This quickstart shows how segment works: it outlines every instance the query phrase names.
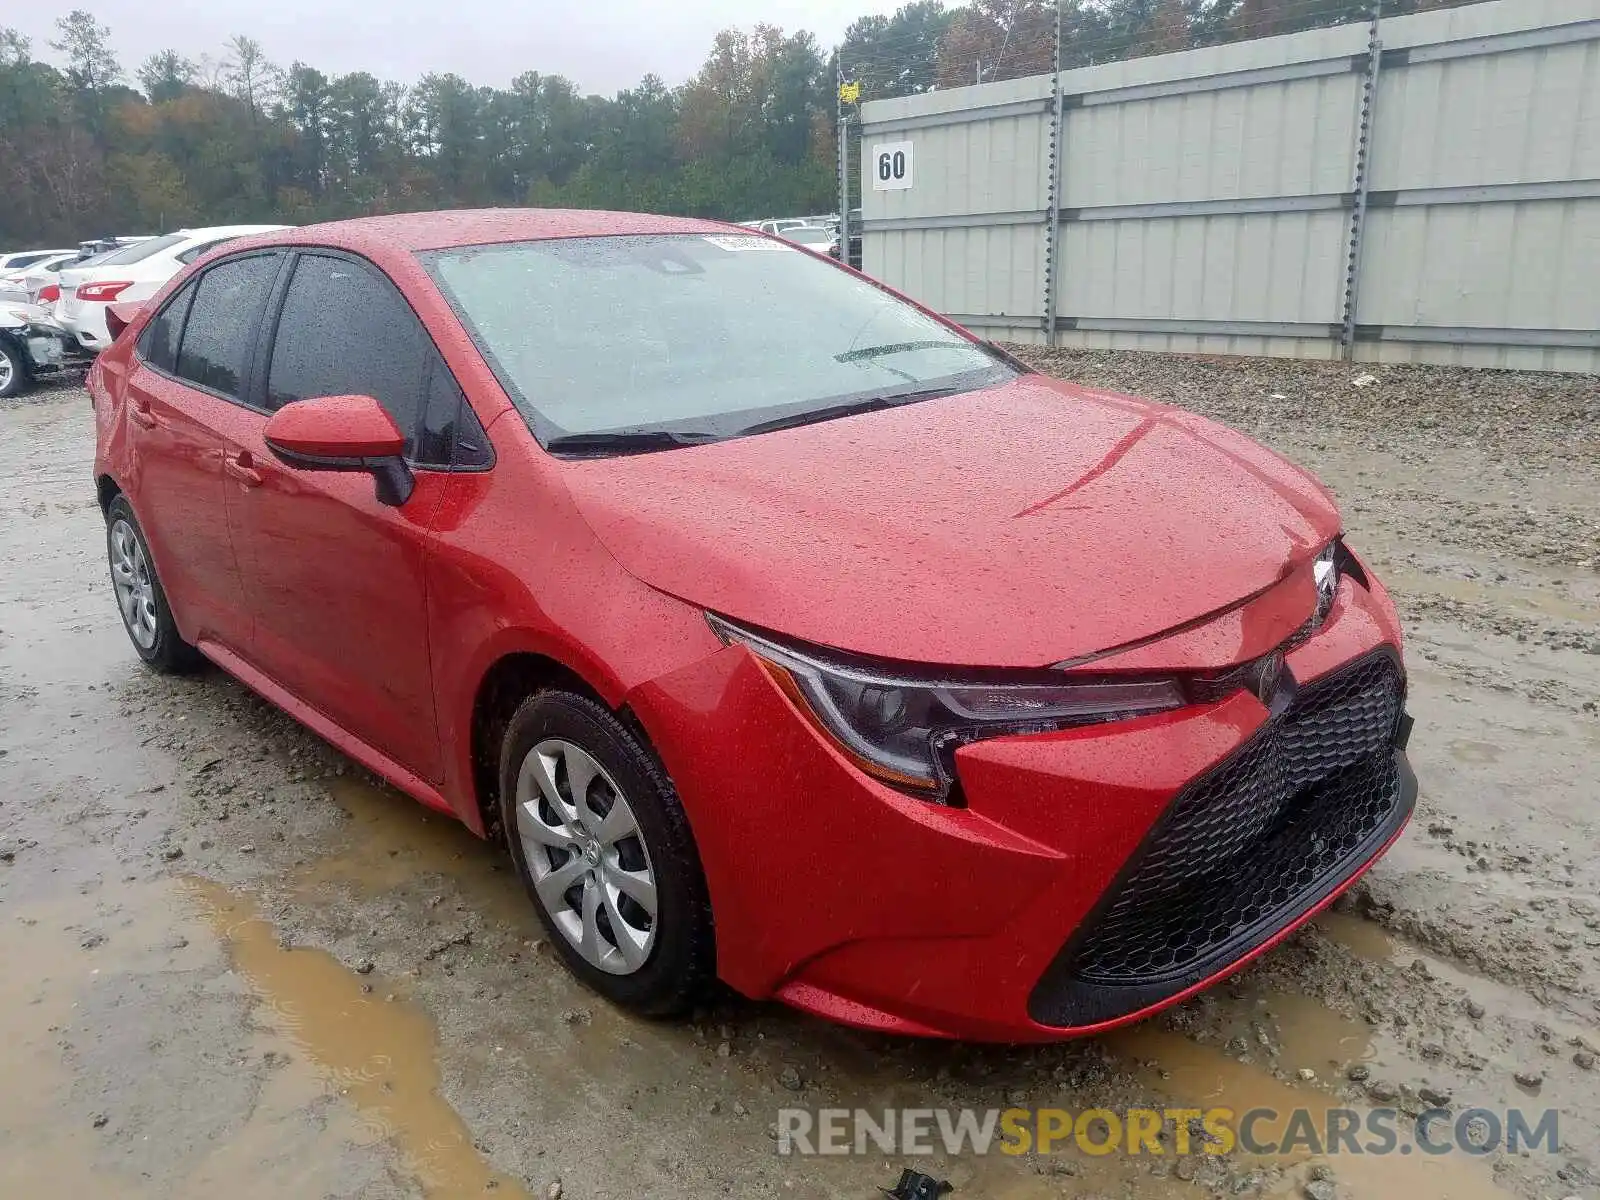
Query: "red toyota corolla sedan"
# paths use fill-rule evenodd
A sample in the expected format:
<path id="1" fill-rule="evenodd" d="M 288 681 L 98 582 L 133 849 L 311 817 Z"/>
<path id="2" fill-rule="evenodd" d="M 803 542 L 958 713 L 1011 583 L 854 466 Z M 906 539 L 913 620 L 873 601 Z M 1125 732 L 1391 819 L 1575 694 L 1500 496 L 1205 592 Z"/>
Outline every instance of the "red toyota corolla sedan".
<path id="1" fill-rule="evenodd" d="M 1051 380 L 863 277 L 787 242 L 708 221 L 596 212 L 486 211 L 397 216 L 302 228 L 235 243 L 199 261 L 137 312 L 91 373 L 112 585 L 135 650 L 159 671 L 211 660 L 404 791 L 504 843 L 569 969 L 607 998 L 649 1014 L 681 1012 L 711 980 L 858 1026 L 911 1034 L 1023 1041 L 1085 1033 L 1145 1015 L 1240 967 L 1331 901 L 1397 837 L 1414 805 L 1399 627 L 1387 593 L 1343 542 L 1337 508 L 1315 479 L 1237 433 L 1179 409 Z"/>

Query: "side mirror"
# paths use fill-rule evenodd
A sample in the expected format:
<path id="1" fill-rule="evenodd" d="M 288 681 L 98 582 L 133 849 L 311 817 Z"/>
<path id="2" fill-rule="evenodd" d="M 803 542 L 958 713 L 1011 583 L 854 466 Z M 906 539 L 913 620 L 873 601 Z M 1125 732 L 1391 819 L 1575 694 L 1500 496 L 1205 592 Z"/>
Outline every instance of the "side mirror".
<path id="1" fill-rule="evenodd" d="M 128 301 L 109 304 L 106 314 L 106 324 L 111 338 L 114 342 L 127 327 L 135 322 L 146 306 L 144 301 Z"/>
<path id="2" fill-rule="evenodd" d="M 350 395 L 315 398 L 289 404 L 275 412 L 264 427 L 265 443 L 285 464 L 301 470 L 360 471 L 374 475 L 377 496 L 381 503 L 397 507 L 408 501 L 415 487 L 413 474 L 404 460 L 405 437 L 379 403 L 370 396 Z"/>

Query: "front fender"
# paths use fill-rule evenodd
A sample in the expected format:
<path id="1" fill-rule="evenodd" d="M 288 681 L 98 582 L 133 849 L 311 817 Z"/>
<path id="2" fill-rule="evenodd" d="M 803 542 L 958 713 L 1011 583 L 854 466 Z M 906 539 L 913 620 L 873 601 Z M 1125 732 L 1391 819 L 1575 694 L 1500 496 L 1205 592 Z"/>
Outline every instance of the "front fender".
<path id="1" fill-rule="evenodd" d="M 699 609 L 647 586 L 620 567 L 563 497 L 528 470 L 516 452 L 497 446 L 499 461 L 493 471 L 455 474 L 436 517 L 428 569 L 428 626 L 441 742 L 448 748 L 444 793 L 465 824 L 482 832 L 472 758 L 475 711 L 480 690 L 494 667 L 511 655 L 537 655 L 574 674 L 610 708 L 620 709 L 633 688 L 722 648 Z"/>

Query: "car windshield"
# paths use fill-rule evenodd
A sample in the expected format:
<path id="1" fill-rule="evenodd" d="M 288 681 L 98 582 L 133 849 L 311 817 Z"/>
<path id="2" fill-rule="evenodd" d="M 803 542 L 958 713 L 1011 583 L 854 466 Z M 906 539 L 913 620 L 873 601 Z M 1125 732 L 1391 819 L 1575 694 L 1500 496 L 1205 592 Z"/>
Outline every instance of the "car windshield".
<path id="1" fill-rule="evenodd" d="M 852 404 L 878 405 L 994 385 L 1017 374 L 999 356 L 864 280 L 785 243 L 749 234 L 618 236 L 531 241 L 429 252 L 423 260 L 541 443 L 579 434 L 600 445 L 602 434 L 657 436 L 660 449 L 684 440 L 708 440 L 840 415 Z"/>
<path id="2" fill-rule="evenodd" d="M 801 244 L 810 245 L 828 244 L 832 242 L 833 236 L 830 231 L 824 228 L 812 227 L 790 229 L 782 234 L 784 238 Z"/>
<path id="3" fill-rule="evenodd" d="M 143 240 L 113 251 L 95 260 L 95 265 L 115 266 L 120 265 L 128 265 L 142 261 L 164 250 L 189 240 L 191 235 L 184 233 L 174 233 L 159 237 Z"/>

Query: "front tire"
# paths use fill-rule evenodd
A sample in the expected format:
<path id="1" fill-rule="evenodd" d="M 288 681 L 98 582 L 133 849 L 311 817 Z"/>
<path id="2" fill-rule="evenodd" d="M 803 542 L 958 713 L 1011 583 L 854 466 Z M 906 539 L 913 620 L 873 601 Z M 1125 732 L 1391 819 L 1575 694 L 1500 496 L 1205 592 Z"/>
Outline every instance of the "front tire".
<path id="1" fill-rule="evenodd" d="M 576 693 L 546 690 L 525 700 L 512 717 L 503 740 L 500 767 L 500 817 L 511 857 L 558 954 L 580 980 L 615 1003 L 647 1016 L 676 1016 L 690 1009 L 715 974 L 711 909 L 696 846 L 671 780 L 642 741 L 604 706 Z"/>
<path id="2" fill-rule="evenodd" d="M 21 394 L 29 388 L 33 381 L 26 356 L 12 338 L 0 335 L 0 398 L 7 398 Z"/>
<path id="3" fill-rule="evenodd" d="M 118 609 L 131 642 L 142 660 L 160 673 L 183 673 L 198 668 L 203 658 L 179 633 L 143 534 L 126 498 L 120 495 L 113 499 L 107 510 L 107 543 L 112 585 Z"/>

